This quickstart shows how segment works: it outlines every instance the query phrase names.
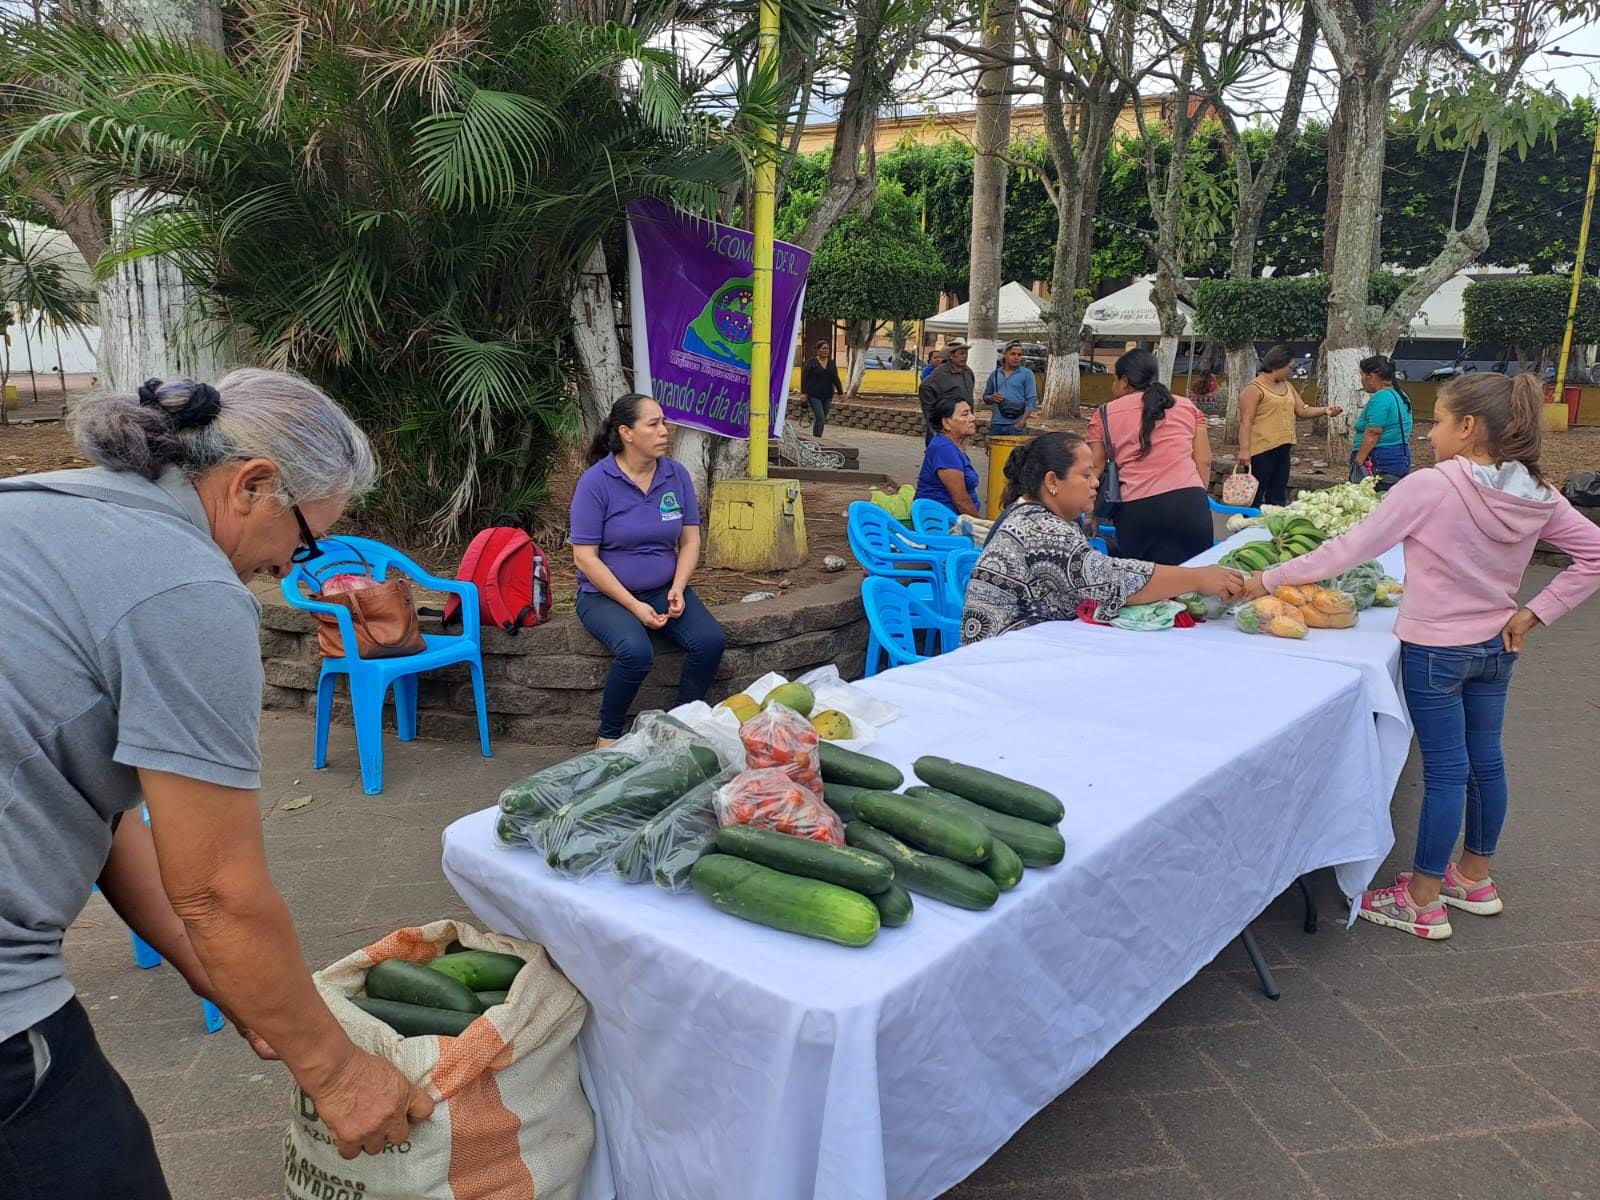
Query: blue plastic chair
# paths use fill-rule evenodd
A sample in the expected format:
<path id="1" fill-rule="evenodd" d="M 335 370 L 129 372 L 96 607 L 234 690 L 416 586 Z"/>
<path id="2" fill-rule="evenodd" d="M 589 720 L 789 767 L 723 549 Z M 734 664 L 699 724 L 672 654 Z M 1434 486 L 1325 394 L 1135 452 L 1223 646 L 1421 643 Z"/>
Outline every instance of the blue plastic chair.
<path id="1" fill-rule="evenodd" d="M 1242 515 L 1248 518 L 1255 518 L 1261 515 L 1260 507 L 1229 506 L 1218 501 L 1208 493 L 1207 498 L 1209 508 L 1211 513 L 1219 515 Z M 1219 544 L 1223 539 L 1214 539 L 1214 545 Z"/>
<path id="2" fill-rule="evenodd" d="M 982 552 L 974 548 L 952 552 L 945 561 L 946 613 L 959 615 L 964 605 L 964 599 L 974 567 Z"/>
<path id="3" fill-rule="evenodd" d="M 971 546 L 971 537 L 959 529 L 957 524 L 961 515 L 946 505 L 930 498 L 914 499 L 911 511 L 913 534 L 956 538 Z"/>
<path id="4" fill-rule="evenodd" d="M 869 575 L 893 579 L 910 586 L 920 599 L 940 610 L 944 604 L 945 573 L 944 560 L 951 552 L 972 548 L 968 538 L 916 533 L 908 529 L 884 509 L 869 502 L 858 501 L 850 504 L 847 515 L 847 539 L 859 563 Z"/>
<path id="5" fill-rule="evenodd" d="M 399 551 L 371 539 L 350 536 L 323 540 L 319 556 L 299 565 L 281 582 L 285 599 L 292 607 L 336 617 L 345 656 L 323 659 L 317 695 L 314 769 L 326 767 L 328 735 L 335 684 L 339 675 L 347 676 L 355 722 L 358 756 L 364 793 L 374 796 L 382 791 L 382 715 L 385 696 L 393 689 L 399 740 L 410 741 L 417 736 L 419 674 L 463 662 L 469 666 L 483 757 L 492 757 L 481 655 L 478 593 L 474 585 L 432 576 Z M 319 592 L 323 578 L 342 572 L 368 573 L 381 582 L 393 568 L 420 584 L 460 597 L 463 632 L 459 635 L 423 635 L 427 649 L 412 656 L 364 660 L 354 653 L 357 644 L 350 612 L 344 606 L 312 600 L 307 593 Z"/>
<path id="6" fill-rule="evenodd" d="M 868 577 L 862 583 L 862 597 L 871 635 L 865 672 L 868 677 L 879 672 L 879 657 L 874 646 L 887 658 L 890 667 L 923 661 L 933 655 L 924 651 L 931 648 L 933 634 L 941 649 L 952 649 L 959 637 L 960 620 L 939 613 L 898 582 L 885 577 Z M 925 634 L 922 648 L 918 644 L 918 633 Z"/>

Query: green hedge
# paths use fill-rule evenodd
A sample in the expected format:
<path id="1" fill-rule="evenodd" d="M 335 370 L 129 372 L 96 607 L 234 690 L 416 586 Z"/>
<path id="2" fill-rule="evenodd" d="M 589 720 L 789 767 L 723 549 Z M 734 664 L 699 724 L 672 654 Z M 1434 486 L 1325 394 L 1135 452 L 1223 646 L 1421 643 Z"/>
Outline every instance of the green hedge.
<path id="1" fill-rule="evenodd" d="M 1297 277 L 1207 280 L 1199 284 L 1196 297 L 1196 332 L 1232 345 L 1262 341 L 1271 342 L 1321 340 L 1327 327 L 1329 280 L 1324 274 Z M 1381 273 L 1371 276 L 1367 302 L 1387 308 L 1399 296 L 1406 283 L 1405 277 Z"/>
<path id="2" fill-rule="evenodd" d="M 1464 292 L 1464 329 L 1467 340 L 1514 345 L 1524 360 L 1534 360 L 1544 348 L 1556 345 L 1562 340 L 1571 290 L 1570 276 L 1544 275 L 1482 281 L 1471 284 Z M 1577 344 L 1600 342 L 1600 285 L 1586 278 L 1581 286 L 1574 333 Z"/>

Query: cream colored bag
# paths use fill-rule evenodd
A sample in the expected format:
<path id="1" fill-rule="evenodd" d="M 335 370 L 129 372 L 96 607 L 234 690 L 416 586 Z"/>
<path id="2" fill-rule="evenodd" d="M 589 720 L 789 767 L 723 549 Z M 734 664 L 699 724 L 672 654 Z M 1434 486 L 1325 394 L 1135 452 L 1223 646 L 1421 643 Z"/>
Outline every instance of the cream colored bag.
<path id="1" fill-rule="evenodd" d="M 585 1000 L 535 944 L 443 921 L 398 931 L 316 973 L 314 979 L 325 1000 L 357 1046 L 387 1060 L 431 1095 L 437 1104 L 431 1119 L 414 1127 L 409 1141 L 377 1155 L 342 1159 L 311 1100 L 296 1087 L 284 1147 L 284 1200 L 574 1200 L 594 1141 L 593 1111 L 580 1086 L 576 1040 L 588 1010 Z M 390 957 L 424 963 L 443 953 L 453 939 L 470 948 L 510 953 L 528 961 L 504 1002 L 480 1016 L 460 1037 L 403 1037 L 346 999 L 362 992 L 367 969 Z"/>

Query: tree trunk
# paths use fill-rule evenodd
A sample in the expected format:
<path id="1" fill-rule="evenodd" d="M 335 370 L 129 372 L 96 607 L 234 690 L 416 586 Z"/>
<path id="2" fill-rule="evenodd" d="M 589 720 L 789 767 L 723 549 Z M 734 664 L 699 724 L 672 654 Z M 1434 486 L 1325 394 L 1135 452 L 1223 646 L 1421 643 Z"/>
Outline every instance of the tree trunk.
<path id="1" fill-rule="evenodd" d="M 604 420 L 614 401 L 632 390 L 623 363 L 610 278 L 603 246 L 597 241 L 584 266 L 572 298 L 573 339 L 581 369 L 578 391 L 584 436 L 591 436 Z"/>
<path id="2" fill-rule="evenodd" d="M 1254 345 L 1249 342 L 1239 346 L 1229 346 L 1226 352 L 1227 403 L 1224 430 L 1224 442 L 1228 447 L 1237 448 L 1240 430 L 1240 397 L 1243 389 L 1254 376 L 1257 369 L 1257 359 Z"/>
<path id="3" fill-rule="evenodd" d="M 846 360 L 845 397 L 854 397 L 858 395 L 866 370 L 866 353 L 874 332 L 875 324 L 871 319 L 852 319 L 846 321 Z"/>
<path id="4" fill-rule="evenodd" d="M 968 340 L 970 344 L 969 364 L 976 378 L 987 379 L 995 366 L 1002 249 L 1006 204 L 1007 166 L 1003 157 L 1010 139 L 1010 66 L 986 67 L 979 75 L 976 92 L 976 154 L 973 165 L 973 197 L 971 231 Z M 984 50 L 1008 58 L 1013 50 L 1016 18 L 1014 0 L 990 0 L 982 40 Z"/>
<path id="5" fill-rule="evenodd" d="M 1373 250 L 1377 235 L 1376 217 L 1379 185 L 1384 165 L 1387 110 L 1391 89 L 1386 75 L 1347 76 L 1341 89 L 1344 135 L 1340 213 L 1331 271 L 1324 372 L 1319 381 L 1319 404 L 1344 406 L 1345 411 L 1328 422 L 1327 455 L 1329 463 L 1342 464 L 1349 458 L 1352 411 L 1360 391 L 1358 362 L 1372 351 L 1367 298 Z"/>
<path id="6" fill-rule="evenodd" d="M 1081 399 L 1080 368 L 1081 359 L 1075 342 L 1070 349 L 1060 353 L 1052 352 L 1048 355 L 1044 391 L 1045 397 L 1057 397 L 1059 402 L 1054 410 L 1047 410 L 1042 400 L 1041 411 L 1043 416 L 1075 418 L 1079 416 Z"/>
<path id="7" fill-rule="evenodd" d="M 147 378 L 186 377 L 204 381 L 215 380 L 222 365 L 232 358 L 225 331 L 197 318 L 199 298 L 183 279 L 171 258 L 153 255 L 119 266 L 97 286 L 102 333 L 99 354 L 101 385 L 110 390 L 130 391 Z M 107 7 L 108 23 L 140 28 L 145 33 L 195 40 L 220 51 L 223 47 L 223 26 L 218 5 L 208 0 L 118 0 Z M 111 232 L 114 241 L 142 207 L 163 199 L 149 192 L 120 192 L 111 199 Z"/>
<path id="8" fill-rule="evenodd" d="M 101 385 L 110 390 L 131 391 L 147 378 L 188 378 L 211 382 L 231 356 L 225 343 L 225 332 L 208 320 L 197 318 L 199 299 L 183 278 L 170 258 L 150 255 L 119 266 L 99 286 L 99 305 L 102 334 L 99 353 Z M 121 192 L 111 198 L 113 238 L 147 200 L 143 193 Z"/>

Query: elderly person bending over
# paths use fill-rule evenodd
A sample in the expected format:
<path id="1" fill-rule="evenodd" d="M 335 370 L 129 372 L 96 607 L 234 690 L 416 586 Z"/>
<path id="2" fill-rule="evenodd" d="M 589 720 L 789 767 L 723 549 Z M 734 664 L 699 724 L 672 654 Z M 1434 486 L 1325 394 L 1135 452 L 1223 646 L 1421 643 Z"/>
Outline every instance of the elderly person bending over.
<path id="1" fill-rule="evenodd" d="M 963 645 L 1047 621 L 1075 619 L 1081 602 L 1095 602 L 1097 620 L 1110 621 L 1125 606 L 1163 600 L 1191 591 L 1231 598 L 1244 590 L 1245 577 L 1218 566 L 1188 568 L 1106 556 L 1091 548 L 1077 522 L 1094 504 L 1099 479 L 1092 450 L 1077 433 L 1054 432 L 1040 435 L 1012 452 L 1005 465 L 1004 513 L 992 529 L 972 573 L 963 611 L 961 638 Z"/>
<path id="2" fill-rule="evenodd" d="M 243 582 L 260 571 L 279 576 L 303 559 L 377 473 L 366 438 L 332 400 L 305 380 L 266 370 L 238 370 L 212 386 L 179 380 L 85 401 L 72 413 L 77 446 L 97 467 L 0 480 L 0 572 L 15 596 L 0 645 L 0 1161 L 6 1162 L 4 1195 L 57 1200 L 165 1200 L 169 1196 L 147 1122 L 100 1048 L 66 973 L 61 940 L 97 883 L 121 917 L 236 1023 L 263 1057 L 281 1057 L 348 1158 L 405 1141 L 412 1123 L 432 1114 L 432 1099 L 387 1063 L 352 1044 L 312 984 L 288 911 L 267 870 L 259 808 L 261 668 L 257 602 Z M 136 811 L 143 800 L 152 817 L 148 830 Z"/>

